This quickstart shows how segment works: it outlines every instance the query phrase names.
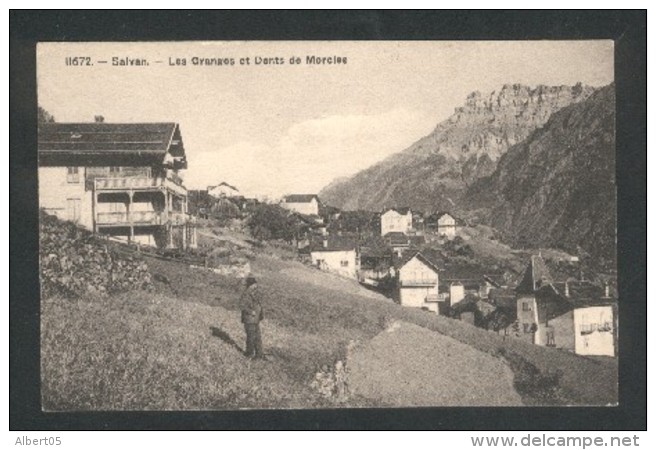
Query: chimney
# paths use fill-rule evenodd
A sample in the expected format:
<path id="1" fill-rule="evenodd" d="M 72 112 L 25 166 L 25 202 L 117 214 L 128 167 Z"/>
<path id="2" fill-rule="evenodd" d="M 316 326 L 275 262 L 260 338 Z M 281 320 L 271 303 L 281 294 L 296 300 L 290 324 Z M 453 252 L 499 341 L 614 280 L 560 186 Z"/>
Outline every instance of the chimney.
<path id="1" fill-rule="evenodd" d="M 566 281 L 565 284 L 565 291 L 564 293 L 565 297 L 569 298 L 570 296 L 569 285 L 569 281 Z"/>
<path id="2" fill-rule="evenodd" d="M 323 248 L 327 248 L 328 246 L 328 239 L 325 237 L 324 237 L 322 242 L 323 246 Z"/>

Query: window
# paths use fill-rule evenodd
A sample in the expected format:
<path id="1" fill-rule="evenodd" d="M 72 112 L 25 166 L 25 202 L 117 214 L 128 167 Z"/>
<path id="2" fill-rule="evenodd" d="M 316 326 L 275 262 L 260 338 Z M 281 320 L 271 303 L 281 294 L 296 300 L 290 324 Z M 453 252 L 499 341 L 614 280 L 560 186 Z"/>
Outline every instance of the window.
<path id="1" fill-rule="evenodd" d="M 349 266 L 349 262 L 346 260 L 342 260 L 341 263 L 341 267 L 347 267 Z"/>
<path id="2" fill-rule="evenodd" d="M 525 311 L 531 311 L 531 307 L 530 302 L 523 302 L 522 305 L 522 310 Z"/>
<path id="3" fill-rule="evenodd" d="M 120 173 L 121 171 L 121 167 L 113 166 L 112 165 L 109 169 L 110 176 L 111 175 L 116 175 Z"/>
<path id="4" fill-rule="evenodd" d="M 77 167 L 67 167 L 67 182 L 70 184 L 78 184 L 80 181 L 79 172 L 79 168 Z"/>

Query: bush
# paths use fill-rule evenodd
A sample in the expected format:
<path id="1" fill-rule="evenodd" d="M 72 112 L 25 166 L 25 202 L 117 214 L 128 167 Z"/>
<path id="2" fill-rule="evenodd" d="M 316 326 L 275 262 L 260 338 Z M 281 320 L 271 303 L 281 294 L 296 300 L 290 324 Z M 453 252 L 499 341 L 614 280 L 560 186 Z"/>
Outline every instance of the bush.
<path id="1" fill-rule="evenodd" d="M 151 287 L 151 279 L 147 264 L 137 255 L 128 254 L 108 245 L 90 232 L 81 228 L 70 222 L 63 222 L 55 217 L 42 212 L 40 219 L 40 282 L 43 296 L 62 295 L 68 297 L 78 297 L 85 294 L 91 294 L 104 296 L 111 293 Z"/>

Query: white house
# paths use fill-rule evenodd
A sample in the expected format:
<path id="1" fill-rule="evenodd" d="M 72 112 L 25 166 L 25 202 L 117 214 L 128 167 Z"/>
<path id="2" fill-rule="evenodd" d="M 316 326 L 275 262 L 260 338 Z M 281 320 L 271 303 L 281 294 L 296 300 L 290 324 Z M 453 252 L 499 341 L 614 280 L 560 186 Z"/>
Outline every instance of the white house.
<path id="1" fill-rule="evenodd" d="M 408 208 L 390 208 L 383 212 L 380 217 L 381 231 L 381 236 L 384 236 L 389 233 L 394 232 L 398 232 L 406 234 L 413 228 L 413 220 L 412 211 Z"/>
<path id="2" fill-rule="evenodd" d="M 187 191 L 176 171 L 188 167 L 179 126 L 174 123 L 142 123 L 122 124 L 100 123 L 49 123 L 40 125 L 38 132 L 38 159 L 39 207 L 61 219 L 72 221 L 88 229 L 132 242 L 161 247 L 192 247 L 196 245 L 196 232 L 193 220 L 187 212 Z"/>
<path id="3" fill-rule="evenodd" d="M 347 242 L 336 237 L 327 237 L 323 239 L 323 244 L 319 246 L 312 246 L 310 252 L 312 264 L 322 270 L 350 278 L 358 279 L 360 264 L 360 255 L 356 244 Z"/>
<path id="4" fill-rule="evenodd" d="M 239 197 L 242 195 L 237 188 L 225 182 L 219 184 L 214 186 L 208 186 L 207 189 L 208 195 L 217 198 L 226 198 Z"/>
<path id="5" fill-rule="evenodd" d="M 574 309 L 573 314 L 574 340 L 574 347 L 575 353 L 582 355 L 592 355 L 615 356 L 614 333 L 614 319 L 613 310 L 611 305 L 600 305 Z"/>
<path id="6" fill-rule="evenodd" d="M 444 212 L 437 215 L 437 230 L 439 235 L 445 236 L 451 238 L 455 237 L 456 233 L 456 222 L 455 218 L 448 213 Z"/>
<path id="7" fill-rule="evenodd" d="M 312 216 L 319 216 L 320 201 L 317 195 L 311 194 L 295 194 L 286 196 L 281 200 L 280 206 L 288 210 L 302 214 Z"/>
<path id="8" fill-rule="evenodd" d="M 421 308 L 425 308 L 434 312 L 439 313 L 438 302 L 443 301 L 439 294 L 439 269 L 436 263 L 420 252 L 416 252 L 411 258 L 401 265 L 398 271 L 398 279 L 399 301 L 402 306 Z"/>

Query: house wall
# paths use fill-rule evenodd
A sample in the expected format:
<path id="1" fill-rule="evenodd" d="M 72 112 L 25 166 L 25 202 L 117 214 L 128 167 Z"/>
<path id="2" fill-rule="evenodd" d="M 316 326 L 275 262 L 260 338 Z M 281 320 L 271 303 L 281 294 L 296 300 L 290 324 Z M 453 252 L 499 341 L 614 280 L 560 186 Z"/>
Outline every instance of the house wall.
<path id="1" fill-rule="evenodd" d="M 407 233 L 412 227 L 412 215 L 410 211 L 405 215 L 402 215 L 392 210 L 390 210 L 381 215 L 381 236 L 391 232 L 398 232 Z"/>
<path id="2" fill-rule="evenodd" d="M 312 264 L 324 270 L 348 277 L 357 279 L 358 271 L 358 264 L 356 250 L 349 250 L 347 251 L 314 251 L 310 252 Z"/>
<path id="3" fill-rule="evenodd" d="M 91 190 L 85 191 L 85 167 L 78 167 L 78 183 L 68 182 L 67 167 L 38 167 L 39 202 L 39 206 L 44 209 L 50 214 L 52 214 L 63 220 L 74 220 L 74 211 L 72 210 L 75 200 L 79 200 L 79 217 L 78 224 L 88 229 L 93 229 L 93 194 Z"/>
<path id="4" fill-rule="evenodd" d="M 452 216 L 448 215 L 444 215 L 438 219 L 438 234 L 449 237 L 455 237 L 456 233 L 456 221 Z"/>
<path id="5" fill-rule="evenodd" d="M 573 311 L 569 311 L 559 316 L 549 320 L 548 324 L 553 332 L 555 347 L 575 351 L 575 338 L 573 316 Z M 548 345 L 548 342 L 544 343 Z"/>
<path id="6" fill-rule="evenodd" d="M 438 307 L 436 302 L 432 302 L 426 303 L 425 299 L 429 295 L 438 295 L 439 276 L 434 269 L 427 265 L 418 258 L 414 257 L 399 269 L 399 297 L 401 306 L 420 307 L 427 307 L 436 312 Z M 412 281 L 421 281 L 421 286 L 411 286 Z"/>
<path id="7" fill-rule="evenodd" d="M 614 341 L 614 324 L 612 306 L 594 306 L 596 307 L 578 308 L 574 310 L 575 353 L 582 355 L 592 355 L 615 356 Z M 600 330 L 605 323 L 611 328 L 607 331 Z"/>
<path id="8" fill-rule="evenodd" d="M 451 307 L 464 299 L 465 293 L 464 286 L 460 284 L 451 284 L 449 288 L 450 294 L 450 301 Z"/>
<path id="9" fill-rule="evenodd" d="M 300 203 L 291 203 L 283 202 L 279 205 L 285 209 L 297 212 L 301 214 L 308 215 L 319 215 L 319 205 L 315 197 L 310 202 Z"/>
<path id="10" fill-rule="evenodd" d="M 538 313 L 536 300 L 534 296 L 524 296 L 520 295 L 517 299 L 517 320 L 519 324 L 521 337 L 525 340 L 530 340 L 535 344 L 542 345 L 543 336 L 546 336 L 546 333 L 538 327 L 538 329 L 535 333 L 527 331 L 528 327 L 535 324 L 537 327 L 538 321 Z M 527 305 L 525 310 L 524 305 Z"/>

